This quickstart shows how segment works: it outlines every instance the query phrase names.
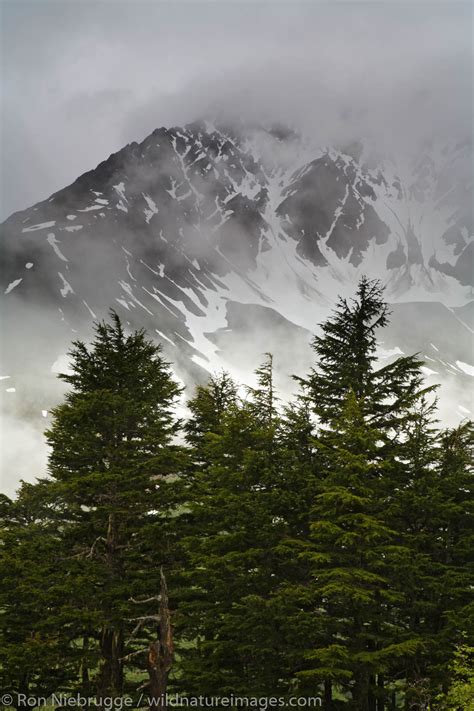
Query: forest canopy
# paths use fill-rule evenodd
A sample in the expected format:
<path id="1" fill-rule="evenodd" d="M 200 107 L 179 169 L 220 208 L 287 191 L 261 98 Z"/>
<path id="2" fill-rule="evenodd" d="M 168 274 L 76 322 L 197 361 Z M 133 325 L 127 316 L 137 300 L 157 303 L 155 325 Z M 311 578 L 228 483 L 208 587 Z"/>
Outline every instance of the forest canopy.
<path id="1" fill-rule="evenodd" d="M 362 278 L 352 301 L 341 299 L 313 342 L 314 366 L 307 375 L 295 377 L 295 397 L 285 404 L 276 391 L 270 353 L 256 367 L 256 385 L 244 389 L 225 372 L 215 374 L 187 400 L 188 418 L 179 419 L 175 409 L 183 393 L 160 349 L 143 331 L 127 333 L 117 314 L 96 325 L 93 343 L 73 342 L 70 374 L 60 376 L 70 388 L 63 402 L 55 408 L 46 436 L 50 451 L 48 476 L 22 485 L 15 500 L 1 496 L 0 686 L 14 695 L 47 696 L 60 692 L 95 697 L 99 703 L 146 690 L 150 708 L 166 708 L 162 694 L 176 692 L 182 696 L 319 697 L 326 710 L 473 709 L 474 581 L 473 571 L 472 424 L 444 430 L 436 419 L 436 388 L 425 386 L 419 356 L 402 356 L 382 366 L 376 358 L 377 337 L 390 316 L 379 282 Z"/>

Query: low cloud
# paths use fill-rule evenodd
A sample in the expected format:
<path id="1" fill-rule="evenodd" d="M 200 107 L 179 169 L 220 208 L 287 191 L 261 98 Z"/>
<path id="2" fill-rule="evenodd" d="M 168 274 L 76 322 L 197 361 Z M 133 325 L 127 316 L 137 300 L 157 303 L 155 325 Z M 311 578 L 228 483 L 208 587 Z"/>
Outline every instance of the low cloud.
<path id="1" fill-rule="evenodd" d="M 326 144 L 368 135 L 385 149 L 401 150 L 429 135 L 466 137 L 472 127 L 472 77 L 471 2 L 319 2 L 315 3 L 151 2 L 59 2 L 55 0 L 11 2 L 3 1 L 3 150 L 4 154 L 3 217 L 51 194 L 128 142 L 141 139 L 158 126 L 183 124 L 203 115 L 290 123 Z"/>

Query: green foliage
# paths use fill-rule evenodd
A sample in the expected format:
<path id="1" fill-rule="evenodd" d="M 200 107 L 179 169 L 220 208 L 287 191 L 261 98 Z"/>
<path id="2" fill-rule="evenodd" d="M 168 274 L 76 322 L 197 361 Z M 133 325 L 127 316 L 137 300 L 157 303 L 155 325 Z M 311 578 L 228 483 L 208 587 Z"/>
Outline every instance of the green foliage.
<path id="1" fill-rule="evenodd" d="M 258 384 L 245 400 L 237 399 L 233 387 L 223 409 L 217 407 L 217 396 L 230 383 L 226 375 L 211 380 L 207 388 L 200 388 L 190 407 L 195 417 L 192 429 L 193 438 L 197 429 L 204 434 L 194 443 L 201 466 L 190 492 L 190 505 L 192 521 L 191 536 L 185 541 L 188 554 L 185 576 L 187 592 L 179 611 L 182 634 L 198 641 L 183 654 L 183 674 L 187 687 L 197 694 L 216 693 L 262 694 L 279 688 L 280 651 L 278 647 L 278 624 L 273 613 L 272 597 L 279 580 L 279 557 L 272 550 L 282 538 L 285 521 L 279 516 L 278 485 L 281 474 L 280 454 L 276 445 L 279 423 L 275 407 L 271 358 L 257 372 Z M 216 404 L 205 410 L 202 405 L 207 402 Z"/>
<path id="2" fill-rule="evenodd" d="M 77 341 L 71 350 L 72 374 L 60 376 L 72 387 L 62 404 L 53 411 L 53 425 L 46 434 L 51 450 L 49 465 L 50 478 L 32 487 L 24 487 L 8 514 L 5 568 L 15 558 L 18 589 L 24 591 L 25 609 L 16 610 L 7 590 L 3 606 L 6 625 L 17 624 L 16 643 L 7 655 L 4 669 L 14 668 L 22 654 L 17 687 L 12 676 L 12 691 L 23 683 L 30 690 L 36 677 L 40 689 L 48 678 L 41 670 L 45 664 L 66 670 L 56 674 L 55 685 L 101 695 L 119 694 L 125 689 L 125 658 L 136 650 L 136 639 L 131 633 L 133 618 L 146 615 L 148 610 L 136 609 L 132 596 L 156 596 L 160 586 L 159 566 L 168 563 L 172 542 L 167 522 L 179 498 L 169 479 L 179 471 L 183 456 L 172 440 L 179 427 L 172 410 L 180 391 L 157 347 L 146 339 L 142 331 L 126 336 L 117 314 L 112 313 L 111 324 L 99 323 L 91 349 Z M 14 525 L 17 511 L 28 511 L 32 504 L 37 507 L 25 531 Z M 152 634 L 149 624 L 140 626 L 140 632 Z M 46 687 L 54 691 L 53 678 Z M 77 666 L 68 674 L 69 665 Z"/>
<path id="3" fill-rule="evenodd" d="M 322 695 L 327 711 L 343 708 L 359 711 L 392 711 L 397 708 L 472 709 L 472 644 L 474 629 L 474 543 L 470 422 L 448 430 L 439 430 L 432 388 L 424 387 L 419 358 L 403 356 L 380 368 L 376 356 L 377 336 L 390 317 L 379 283 L 362 278 L 353 301 L 340 300 L 313 343 L 315 363 L 292 403 L 282 404 L 275 387 L 270 353 L 256 370 L 256 385 L 243 390 L 225 372 L 211 377 L 187 403 L 191 414 L 183 426 L 184 444 L 177 443 L 181 425 L 173 412 L 180 390 L 159 350 L 141 331 L 127 335 L 114 312 L 109 323 L 97 323 L 94 343 L 75 342 L 71 351 L 72 373 L 63 377 L 71 389 L 53 414 L 53 424 L 46 434 L 51 450 L 48 478 L 21 487 L 17 499 L 0 498 L 0 683 L 9 690 L 42 695 L 61 690 L 108 695 L 167 686 L 184 694 L 268 696 Z M 174 626 L 175 654 L 173 664 L 169 615 Z M 162 667 L 152 667 L 155 651 Z"/>
<path id="4" fill-rule="evenodd" d="M 2 689 L 34 694 L 49 694 L 61 687 L 68 686 L 78 675 L 80 668 L 79 654 L 72 643 L 77 634 L 76 626 L 72 625 L 67 629 L 62 628 L 64 610 L 70 606 L 68 581 L 64 580 L 61 565 L 64 558 L 64 549 L 61 543 L 61 532 L 56 522 L 50 518 L 48 509 L 47 484 L 40 483 L 36 485 L 23 484 L 15 501 L 2 497 L 1 514 L 0 577 L 2 581 L 0 628 L 1 639 L 0 650 L 0 685 Z"/>
<path id="5" fill-rule="evenodd" d="M 453 659 L 450 666 L 451 677 L 452 679 L 451 684 L 446 694 L 441 695 L 438 699 L 440 703 L 440 708 L 447 711 L 474 711 L 474 647 L 466 645 L 461 645 L 455 650 Z"/>

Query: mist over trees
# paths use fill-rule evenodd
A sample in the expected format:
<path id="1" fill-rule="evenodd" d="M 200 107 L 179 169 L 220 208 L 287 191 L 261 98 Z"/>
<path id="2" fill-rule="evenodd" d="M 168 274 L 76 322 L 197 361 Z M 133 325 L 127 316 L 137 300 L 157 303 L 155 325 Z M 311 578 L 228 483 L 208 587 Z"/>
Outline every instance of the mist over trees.
<path id="1" fill-rule="evenodd" d="M 115 312 L 108 323 L 98 323 L 93 344 L 73 343 L 72 374 L 61 376 L 70 388 L 46 435 L 51 451 L 48 477 L 20 487 L 17 499 L 1 498 L 0 686 L 6 691 L 41 696 L 61 691 L 104 699 L 146 690 L 153 708 L 165 708 L 161 695 L 168 691 L 184 696 L 321 697 L 325 710 L 474 709 L 474 688 L 471 670 L 474 625 L 473 570 L 472 426 L 467 422 L 447 431 L 437 423 L 435 389 L 425 387 L 419 358 L 410 355 L 379 368 L 375 353 L 378 331 L 390 317 L 379 283 L 362 278 L 353 301 L 341 299 L 313 342 L 314 366 L 308 374 L 295 378 L 297 393 L 289 405 L 281 402 L 275 389 L 271 354 L 256 368 L 257 384 L 244 390 L 225 373 L 215 374 L 187 400 L 188 418 L 178 419 L 175 409 L 182 394 L 161 351 L 142 331 L 127 335 Z"/>

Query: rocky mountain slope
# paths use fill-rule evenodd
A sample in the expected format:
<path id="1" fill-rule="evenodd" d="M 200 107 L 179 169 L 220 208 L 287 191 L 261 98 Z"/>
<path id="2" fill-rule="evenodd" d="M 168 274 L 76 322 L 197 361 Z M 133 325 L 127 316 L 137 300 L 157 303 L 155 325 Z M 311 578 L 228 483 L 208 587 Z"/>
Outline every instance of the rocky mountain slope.
<path id="1" fill-rule="evenodd" d="M 381 279 L 393 308 L 392 322 L 379 344 L 382 358 L 416 350 L 426 357 L 428 377 L 442 381 L 453 419 L 469 414 L 472 372 L 472 286 L 473 282 L 472 151 L 470 143 L 424 147 L 415 160 L 394 161 L 371 153 L 363 144 L 323 149 L 286 128 L 232 127 L 200 122 L 181 128 L 159 128 L 139 144 L 133 142 L 43 202 L 11 216 L 1 227 L 3 315 L 2 373 L 5 407 L 35 418 L 59 396 L 53 372 L 64 367 L 64 355 L 73 337 L 90 338 L 92 320 L 104 317 L 111 306 L 133 327 L 143 326 L 161 342 L 179 377 L 187 383 L 204 379 L 209 371 L 224 367 L 245 378 L 265 351 L 278 350 L 277 364 L 284 389 L 290 383 L 284 373 L 300 372 L 312 359 L 307 344 L 319 321 L 327 315 L 337 294 L 350 295 L 361 273 Z"/>

